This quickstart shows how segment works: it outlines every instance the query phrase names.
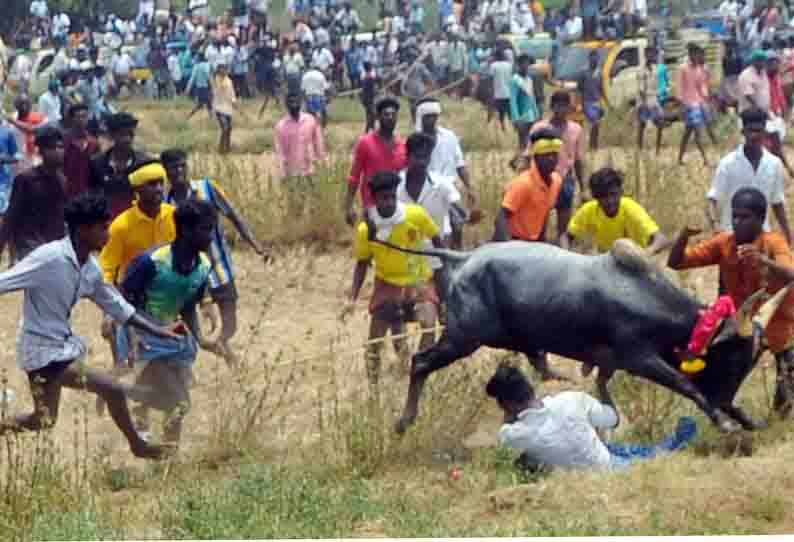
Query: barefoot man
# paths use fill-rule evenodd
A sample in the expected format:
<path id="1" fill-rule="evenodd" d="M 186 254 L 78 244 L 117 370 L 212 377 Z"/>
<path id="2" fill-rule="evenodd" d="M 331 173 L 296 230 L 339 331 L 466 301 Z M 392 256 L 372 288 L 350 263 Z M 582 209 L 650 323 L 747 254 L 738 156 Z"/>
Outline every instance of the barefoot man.
<path id="1" fill-rule="evenodd" d="M 164 455 L 166 448 L 148 444 L 135 431 L 125 396 L 132 390 L 115 383 L 109 375 L 83 366 L 81 362 L 87 351 L 85 342 L 72 331 L 70 321 L 72 309 L 80 298 L 88 297 L 119 323 L 142 329 L 155 336 L 172 339 L 183 338 L 172 330 L 154 324 L 144 318 L 104 279 L 99 265 L 91 253 L 100 250 L 106 242 L 110 212 L 104 199 L 85 194 L 67 205 L 65 212 L 68 235 L 61 239 L 40 246 L 9 270 L 0 274 L 0 293 L 24 290 L 23 320 L 18 341 L 18 364 L 27 373 L 34 404 L 34 412 L 1 422 L 0 435 L 10 432 L 35 431 L 52 428 L 57 420 L 62 387 L 86 390 L 103 398 L 115 423 L 126 437 L 134 455 L 145 458 L 158 458 Z"/>

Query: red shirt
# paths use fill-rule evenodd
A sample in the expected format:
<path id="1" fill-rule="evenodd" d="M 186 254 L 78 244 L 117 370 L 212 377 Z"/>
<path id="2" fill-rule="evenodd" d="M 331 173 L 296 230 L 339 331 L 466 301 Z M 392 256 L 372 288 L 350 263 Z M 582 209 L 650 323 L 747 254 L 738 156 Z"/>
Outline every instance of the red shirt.
<path id="1" fill-rule="evenodd" d="M 87 135 L 83 138 L 79 137 L 74 134 L 68 134 L 65 138 L 64 172 L 66 179 L 66 195 L 69 200 L 78 196 L 83 193 L 89 188 L 90 170 L 90 158 L 99 151 L 99 146 L 97 140 L 93 136 Z"/>
<path id="2" fill-rule="evenodd" d="M 395 134 L 393 145 L 389 145 L 379 136 L 377 132 L 373 131 L 361 137 L 356 146 L 349 181 L 349 185 L 353 187 L 360 187 L 363 207 L 367 209 L 374 206 L 374 200 L 369 183 L 374 174 L 383 170 L 397 172 L 405 168 L 407 164 L 407 154 L 404 141 Z"/>

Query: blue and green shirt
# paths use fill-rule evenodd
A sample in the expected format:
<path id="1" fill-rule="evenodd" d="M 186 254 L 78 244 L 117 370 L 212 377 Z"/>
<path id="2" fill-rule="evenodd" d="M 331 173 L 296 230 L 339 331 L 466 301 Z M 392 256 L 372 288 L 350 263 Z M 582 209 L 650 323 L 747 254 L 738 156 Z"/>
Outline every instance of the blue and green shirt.
<path id="1" fill-rule="evenodd" d="M 170 324 L 177 320 L 180 314 L 193 308 L 204 296 L 211 267 L 209 258 L 200 252 L 198 261 L 190 273 L 185 275 L 176 271 L 173 264 L 172 244 L 167 244 L 153 249 L 137 257 L 128 268 L 122 287 L 129 299 L 148 314 L 163 324 Z"/>

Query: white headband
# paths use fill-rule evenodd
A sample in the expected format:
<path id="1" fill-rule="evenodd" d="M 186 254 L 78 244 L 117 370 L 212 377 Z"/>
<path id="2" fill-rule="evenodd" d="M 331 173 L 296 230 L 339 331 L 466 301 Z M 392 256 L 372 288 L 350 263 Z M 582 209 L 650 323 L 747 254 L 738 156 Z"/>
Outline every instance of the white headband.
<path id="1" fill-rule="evenodd" d="M 440 115 L 442 111 L 440 102 L 436 101 L 429 101 L 421 104 L 417 107 L 416 116 L 416 131 L 421 132 L 423 128 L 422 123 L 422 117 L 426 115 L 431 114 Z"/>

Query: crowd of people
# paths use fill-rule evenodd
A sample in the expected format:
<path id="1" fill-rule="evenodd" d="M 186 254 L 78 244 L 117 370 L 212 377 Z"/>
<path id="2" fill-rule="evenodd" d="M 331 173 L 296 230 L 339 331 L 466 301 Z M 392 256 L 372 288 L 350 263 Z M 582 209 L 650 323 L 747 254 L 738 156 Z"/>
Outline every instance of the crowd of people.
<path id="1" fill-rule="evenodd" d="M 453 84 L 470 75 L 493 79 L 492 107 L 504 131 L 507 119 L 516 131 L 515 176 L 504 186 L 491 241 L 553 242 L 566 250 L 608 252 L 617 239 L 629 238 L 652 255 L 669 250 L 668 265 L 674 269 L 719 266 L 721 292 L 739 305 L 760 288 L 772 294 L 794 278 L 784 189 L 787 166 L 783 145 L 794 93 L 794 42 L 762 41 L 745 61 L 732 40 L 726 48 L 719 102 L 714 100 L 702 48 L 693 44 L 674 75 L 685 128 L 678 158 L 682 162 L 691 137 L 706 160 L 702 137 L 716 116 L 715 103 L 736 108 L 744 142 L 720 160 L 705 199 L 714 236 L 690 247 L 689 240 L 701 231 L 688 226 L 669 239 L 639 202 L 623 194 L 623 173 L 607 166 L 585 176 L 589 154 L 584 126 L 571 118 L 578 91 L 589 130 L 589 149 L 598 148 L 598 126 L 607 119 L 596 61 L 578 82 L 557 82 L 547 105 L 530 56 L 472 38 L 464 28 L 466 7 L 440 2 L 440 32 L 424 38 L 422 3 L 383 4 L 388 17 L 386 34 L 366 40 L 351 39 L 362 23 L 351 5 L 296 1 L 289 6 L 295 21 L 293 36 L 275 35 L 264 16 L 253 18 L 247 3 L 238 1 L 227 17 L 209 23 L 201 5 L 188 16 L 163 16 L 146 1 L 136 19 L 128 22 L 111 15 L 103 22 L 102 43 L 119 45 L 113 55 L 103 54 L 89 31 L 75 38 L 67 18 L 47 15 L 40 0 L 32 4 L 33 29 L 59 44 L 47 90 L 34 100 L 29 93 L 34 73 L 14 66 L 16 115 L 5 115 L 0 130 L 0 252 L 7 248 L 14 267 L 0 274 L 0 292 L 25 290 L 18 358 L 34 394 L 34 413 L 0 423 L 0 433 L 49 427 L 56 421 L 61 387 L 83 388 L 98 394 L 98 411 L 108 410 L 138 457 L 163 457 L 180 441 L 183 421 L 189 409 L 192 372 L 199 348 L 215 353 L 233 369 L 240 363 L 230 341 L 236 332 L 238 295 L 233 260 L 218 217 L 224 215 L 262 258 L 270 257 L 218 181 L 188 170 L 187 153 L 174 147 L 152 157 L 136 145 L 137 118 L 110 105 L 137 76 L 132 71 L 149 67 L 158 100 L 183 92 L 196 100 L 188 119 L 203 109 L 216 116 L 221 130 L 220 153 L 232 150 L 232 118 L 240 101 L 264 92 L 262 108 L 280 107 L 282 82 L 285 113 L 272 129 L 279 179 L 292 192 L 311 182 L 326 155 L 325 134 L 329 129 L 328 88 L 355 90 L 362 105 L 363 134 L 355 143 L 342 213 L 354 232 L 354 270 L 346 314 L 353 310 L 371 267 L 374 273 L 366 363 L 370 382 L 379 385 L 382 339 L 390 332 L 399 338 L 406 322 L 418 321 L 424 330 L 420 347 L 432 344 L 434 324 L 445 319 L 446 275 L 441 260 L 394 249 L 463 248 L 463 228 L 481 218 L 479 197 L 457 134 L 445 124 L 444 99 L 431 91 L 447 90 L 451 100 L 463 96 Z M 683 419 L 672 436 L 653 449 L 602 442 L 596 430 L 617 425 L 616 408 L 578 391 L 538 400 L 527 378 L 517 369 L 500 367 L 485 389 L 506 413 L 501 441 L 522 451 L 527 461 L 569 468 L 622 467 L 636 459 L 683 448 L 697 433 L 693 420 Z M 658 127 L 657 152 L 668 120 L 663 105 L 672 93 L 667 69 L 656 47 L 649 47 L 635 84 L 639 144 L 648 121 Z M 777 362 L 776 412 L 786 417 L 794 404 L 793 314 L 787 307 L 773 317 L 765 341 Z M 101 326 L 114 360 L 109 374 L 81 365 L 87 346 L 70 328 L 71 309 L 82 296 L 92 298 L 107 315 Z M 511 4 L 496 1 L 468 19 L 494 18 L 510 26 Z M 163 446 L 151 442 L 150 408 L 166 412 Z M 198 310 L 220 325 L 220 336 L 212 342 L 199 327 Z M 696 374 L 698 352 L 687 352 L 679 370 Z M 397 132 L 400 115 L 411 115 L 411 133 L 404 138 Z M 385 81 L 397 65 L 407 66 L 396 88 Z M 136 367 L 135 384 L 122 384 L 117 377 Z M 539 17 L 541 2 L 516 9 Z M 545 379 L 560 376 L 543 361 Z M 547 228 L 553 211 L 557 217 L 557 232 Z M 406 357 L 406 344 L 398 338 L 396 351 Z M 581 8 L 587 18 L 594 7 L 585 0 Z M 771 230 L 770 209 L 781 233 Z M 388 94 L 397 88 L 406 100 Z M 101 149 L 100 133 L 110 142 Z"/>

